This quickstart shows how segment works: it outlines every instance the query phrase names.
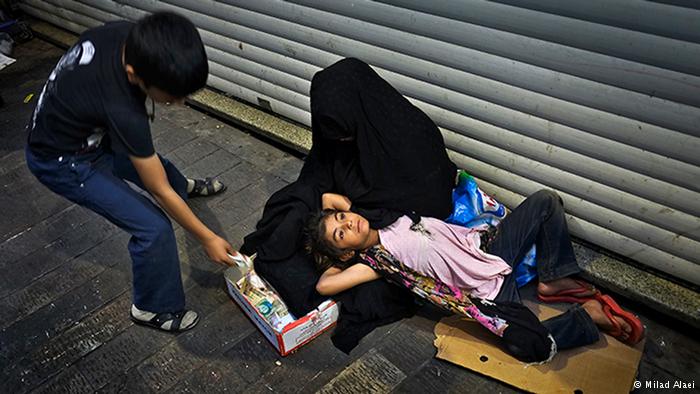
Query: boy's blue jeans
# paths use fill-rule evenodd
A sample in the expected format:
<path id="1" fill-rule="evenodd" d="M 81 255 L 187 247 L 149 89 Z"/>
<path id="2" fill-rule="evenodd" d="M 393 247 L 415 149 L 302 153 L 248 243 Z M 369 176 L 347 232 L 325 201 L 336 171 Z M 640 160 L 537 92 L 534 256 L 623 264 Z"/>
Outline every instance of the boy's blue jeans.
<path id="1" fill-rule="evenodd" d="M 170 220 L 162 210 L 146 197 L 130 187 L 124 180 L 128 180 L 145 190 L 140 178 L 127 156 L 112 153 L 101 148 L 85 154 L 70 154 L 55 158 L 39 158 L 27 146 L 26 151 L 27 166 L 40 182 L 56 193 L 99 214 L 132 235 L 128 246 L 132 261 L 133 285 L 133 303 L 139 309 L 157 313 L 180 311 L 184 309 L 185 299 L 181 278 L 179 261 L 175 236 Z M 172 163 L 159 156 L 173 188 L 183 199 L 187 198 L 187 180 Z"/>
<path id="2" fill-rule="evenodd" d="M 520 261 L 534 242 L 537 248 L 537 270 L 540 281 L 546 282 L 578 274 L 581 270 L 577 263 L 566 223 L 563 205 L 558 195 L 550 191 L 542 190 L 530 196 L 510 213 L 498 226 L 498 232 L 488 247 L 488 252 L 501 257 L 512 267 Z M 559 349 L 565 349 L 588 345 L 597 341 L 599 337 L 599 331 L 592 319 L 580 305 L 576 304 L 564 313 L 541 322 L 551 333 Z M 521 302 L 514 274 L 506 276 L 495 301 Z"/>

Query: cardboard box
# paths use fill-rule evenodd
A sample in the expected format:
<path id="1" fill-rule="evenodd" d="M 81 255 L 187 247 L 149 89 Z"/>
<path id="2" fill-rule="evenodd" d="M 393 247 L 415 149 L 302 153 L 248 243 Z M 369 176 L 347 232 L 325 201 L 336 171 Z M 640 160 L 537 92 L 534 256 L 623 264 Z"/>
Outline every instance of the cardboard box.
<path id="1" fill-rule="evenodd" d="M 327 300 L 306 315 L 287 324 L 278 331 L 272 326 L 244 294 L 238 290 L 237 282 L 248 273 L 249 268 L 238 266 L 227 268 L 224 274 L 229 294 L 281 355 L 285 356 L 299 348 L 335 325 L 339 314 L 338 304 L 331 300 Z"/>
<path id="2" fill-rule="evenodd" d="M 435 327 L 437 353 L 436 357 L 456 364 L 506 383 L 528 392 L 541 393 L 629 393 L 636 376 L 637 369 L 643 352 L 644 340 L 634 347 L 628 346 L 605 334 L 601 334 L 601 338 L 597 343 L 579 348 L 560 351 L 551 362 L 539 365 L 530 365 L 520 362 L 504 352 L 497 344 L 496 337 L 477 323 L 458 316 L 443 318 Z M 527 306 L 542 320 L 562 313 L 548 306 L 526 302 Z"/>

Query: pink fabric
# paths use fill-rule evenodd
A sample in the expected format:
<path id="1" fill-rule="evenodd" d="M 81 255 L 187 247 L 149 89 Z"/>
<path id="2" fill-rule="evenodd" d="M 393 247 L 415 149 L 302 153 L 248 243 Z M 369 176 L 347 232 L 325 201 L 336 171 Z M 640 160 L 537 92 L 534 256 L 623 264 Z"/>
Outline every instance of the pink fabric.
<path id="1" fill-rule="evenodd" d="M 512 268 L 498 256 L 488 254 L 479 249 L 480 243 L 479 230 L 446 223 L 438 219 L 423 217 L 420 223 L 430 234 L 411 230 L 412 220 L 406 216 L 402 216 L 393 224 L 379 231 L 380 242 L 392 255 L 409 267 L 423 275 L 438 279 L 446 284 L 468 291 L 472 296 L 488 299 L 496 298 L 506 274 L 511 274 Z"/>

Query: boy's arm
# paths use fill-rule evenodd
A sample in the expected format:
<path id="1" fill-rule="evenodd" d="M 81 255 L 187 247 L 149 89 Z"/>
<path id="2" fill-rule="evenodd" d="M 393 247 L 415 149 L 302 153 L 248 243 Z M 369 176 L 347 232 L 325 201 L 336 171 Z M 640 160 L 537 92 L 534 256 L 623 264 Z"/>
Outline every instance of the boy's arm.
<path id="1" fill-rule="evenodd" d="M 217 235 L 201 222 L 184 201 L 174 190 L 168 181 L 167 176 L 158 156 L 155 154 L 145 158 L 130 156 L 131 161 L 144 185 L 154 198 L 165 211 L 184 228 L 192 234 L 202 243 L 207 254 L 211 260 L 221 264 L 232 265 L 233 261 L 227 255 L 237 253 L 227 241 Z"/>
<path id="2" fill-rule="evenodd" d="M 334 295 L 348 289 L 363 283 L 378 279 L 380 276 L 371 268 L 365 264 L 357 263 L 344 270 L 334 267 L 327 269 L 321 276 L 316 286 L 317 292 L 322 295 Z"/>
<path id="3" fill-rule="evenodd" d="M 349 211 L 352 204 L 348 197 L 339 194 L 329 193 L 324 193 L 322 196 L 322 209 L 332 209 L 340 211 Z"/>

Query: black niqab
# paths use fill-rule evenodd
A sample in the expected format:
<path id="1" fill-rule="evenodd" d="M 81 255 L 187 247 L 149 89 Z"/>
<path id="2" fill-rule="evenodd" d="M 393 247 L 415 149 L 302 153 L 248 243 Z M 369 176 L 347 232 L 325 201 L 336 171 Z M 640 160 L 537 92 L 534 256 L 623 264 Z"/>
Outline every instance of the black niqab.
<path id="1" fill-rule="evenodd" d="M 316 171 L 333 184 L 321 185 L 340 194 L 348 196 L 354 205 L 366 209 L 389 209 L 402 213 L 413 211 L 421 216 L 445 218 L 451 213 L 451 192 L 454 185 L 456 167 L 448 158 L 442 137 L 436 125 L 366 64 L 356 59 L 345 59 L 315 74 L 312 81 L 311 96 L 313 143 L 307 164 L 322 167 Z M 390 223 L 382 223 L 382 227 Z"/>

